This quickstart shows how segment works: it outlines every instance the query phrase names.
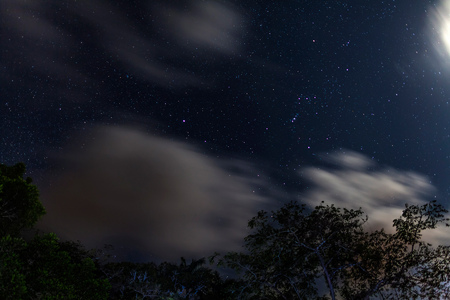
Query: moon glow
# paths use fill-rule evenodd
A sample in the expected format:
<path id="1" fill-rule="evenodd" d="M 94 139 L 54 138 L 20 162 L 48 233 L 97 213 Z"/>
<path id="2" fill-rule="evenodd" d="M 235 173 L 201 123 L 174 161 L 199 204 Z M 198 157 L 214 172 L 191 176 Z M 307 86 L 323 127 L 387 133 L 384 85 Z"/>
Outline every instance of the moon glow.
<path id="1" fill-rule="evenodd" d="M 450 0 L 444 0 L 434 9 L 431 17 L 432 29 L 431 35 L 436 39 L 433 42 L 436 49 L 441 56 L 445 61 L 450 61 Z"/>

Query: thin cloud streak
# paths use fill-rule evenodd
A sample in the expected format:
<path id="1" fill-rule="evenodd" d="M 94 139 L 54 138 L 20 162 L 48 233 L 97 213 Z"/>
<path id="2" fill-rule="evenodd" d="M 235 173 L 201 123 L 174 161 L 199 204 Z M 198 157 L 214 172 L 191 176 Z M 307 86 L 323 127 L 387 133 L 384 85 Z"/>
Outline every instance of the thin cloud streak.
<path id="1" fill-rule="evenodd" d="M 72 1 L 46 1 L 4 0 L 0 9 L 0 17 L 3 21 L 5 46 L 4 57 L 5 62 L 0 63 L 7 71 L 0 76 L 8 81 L 20 79 L 31 71 L 48 76 L 54 86 L 63 88 L 69 83 L 75 86 L 84 86 L 88 82 L 93 83 L 90 74 L 97 66 L 90 65 L 91 57 L 96 57 L 98 66 L 111 65 L 111 74 L 121 65 L 132 76 L 162 87 L 179 88 L 189 86 L 201 86 L 212 83 L 209 75 L 215 65 L 215 61 L 221 62 L 221 57 L 239 55 L 242 49 L 244 20 L 235 7 L 216 1 L 197 1 L 185 3 L 186 9 L 172 7 L 162 0 L 143 7 L 142 15 L 146 18 L 147 26 L 142 26 L 142 19 L 138 22 L 115 6 L 101 0 L 80 2 Z M 87 28 L 87 34 L 79 36 L 79 27 Z M 20 65 L 10 66 L 8 62 L 23 61 Z M 75 20 L 71 23 L 65 22 L 69 17 Z M 30 79 L 29 85 L 36 84 Z M 196 67 L 203 65 L 201 71 Z M 96 81 L 96 86 L 102 85 Z M 193 66 L 189 68 L 186 64 Z"/>
<path id="2" fill-rule="evenodd" d="M 223 4 L 216 1 L 193 1 L 190 8 L 187 12 L 180 9 L 168 8 L 163 10 L 165 18 L 165 24 L 180 45 L 184 47 L 188 47 L 194 50 L 198 47 L 223 53 L 229 55 L 239 53 L 242 46 L 241 33 L 244 22 L 240 14 L 230 5 Z"/>

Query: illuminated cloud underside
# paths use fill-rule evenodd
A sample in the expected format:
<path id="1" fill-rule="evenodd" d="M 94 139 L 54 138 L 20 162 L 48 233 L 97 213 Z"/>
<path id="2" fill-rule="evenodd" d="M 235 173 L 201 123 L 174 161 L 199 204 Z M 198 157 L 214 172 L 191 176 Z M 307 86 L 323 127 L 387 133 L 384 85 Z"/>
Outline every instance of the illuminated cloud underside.
<path id="1" fill-rule="evenodd" d="M 421 204 L 433 199 L 433 194 L 436 190 L 426 177 L 420 174 L 408 171 L 403 171 L 390 168 L 382 168 L 367 157 L 352 151 L 345 151 L 322 157 L 335 167 L 329 169 L 307 168 L 303 170 L 304 178 L 308 179 L 314 186 L 301 198 L 312 206 L 318 205 L 322 200 L 327 204 L 332 203 L 340 207 L 356 209 L 360 208 L 369 216 L 368 228 L 373 229 L 385 228 L 387 232 L 393 232 L 392 221 L 400 216 L 406 204 Z M 434 243 L 448 243 L 448 231 L 438 229 L 423 236 Z"/>

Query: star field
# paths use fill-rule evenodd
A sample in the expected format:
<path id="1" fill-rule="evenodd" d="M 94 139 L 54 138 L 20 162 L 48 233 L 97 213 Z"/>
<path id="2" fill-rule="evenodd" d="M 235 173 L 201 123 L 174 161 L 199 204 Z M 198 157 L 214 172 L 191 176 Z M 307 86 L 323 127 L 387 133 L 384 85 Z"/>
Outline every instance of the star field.
<path id="1" fill-rule="evenodd" d="M 445 1 L 378 0 L 374 1 L 269 1 L 250 2 L 234 1 L 130 1 L 80 3 L 72 0 L 34 2 L 6 0 L 0 9 L 2 24 L 0 70 L 1 101 L 0 106 L 1 123 L 0 160 L 8 165 L 22 160 L 42 186 L 50 186 L 45 177 L 54 170 L 65 170 L 64 157 L 74 157 L 76 153 L 91 153 L 92 143 L 102 139 L 94 133 L 98 126 L 113 128 L 131 127 L 153 138 L 158 137 L 192 147 L 219 165 L 227 165 L 221 159 L 252 165 L 250 191 L 266 192 L 272 188 L 287 198 L 296 197 L 314 186 L 307 179 L 304 170 L 312 166 L 323 167 L 334 153 L 358 153 L 378 165 L 422 174 L 436 189 L 432 194 L 448 204 L 450 172 L 450 107 L 449 102 L 450 58 L 446 49 L 448 27 Z M 235 170 L 235 166 L 227 166 L 224 170 Z M 241 172 L 230 171 L 231 177 Z"/>

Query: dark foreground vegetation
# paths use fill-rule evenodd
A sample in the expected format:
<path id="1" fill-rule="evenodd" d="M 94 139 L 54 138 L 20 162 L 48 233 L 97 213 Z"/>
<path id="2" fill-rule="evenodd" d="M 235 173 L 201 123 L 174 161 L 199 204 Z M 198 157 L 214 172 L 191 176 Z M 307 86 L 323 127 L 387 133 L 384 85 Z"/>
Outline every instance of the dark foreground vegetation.
<path id="1" fill-rule="evenodd" d="M 362 227 L 368 219 L 361 210 L 353 210 L 322 204 L 310 210 L 296 202 L 288 203 L 278 210 L 270 213 L 261 211 L 248 224 L 253 232 L 245 238 L 245 252 L 239 253 L 213 254 L 210 258 L 188 261 L 182 258 L 179 264 L 165 262 L 158 265 L 151 263 L 112 262 L 108 257 L 108 250 L 87 250 L 78 242 L 62 241 L 52 233 L 36 233 L 33 238 L 23 238 L 23 230 L 32 228 L 38 219 L 46 213 L 39 199 L 38 191 L 29 178 L 24 179 L 25 168 L 23 164 L 8 166 L 0 164 L 0 299 L 337 299 L 450 299 L 450 247 L 442 245 L 432 246 L 421 239 L 423 231 L 434 229 L 448 221 L 444 207 L 434 201 L 419 205 L 406 205 L 402 215 L 393 221 L 395 233 L 387 233 L 383 230 L 367 231 Z M 234 269 L 237 273 L 233 279 L 221 277 L 210 265 Z"/>

